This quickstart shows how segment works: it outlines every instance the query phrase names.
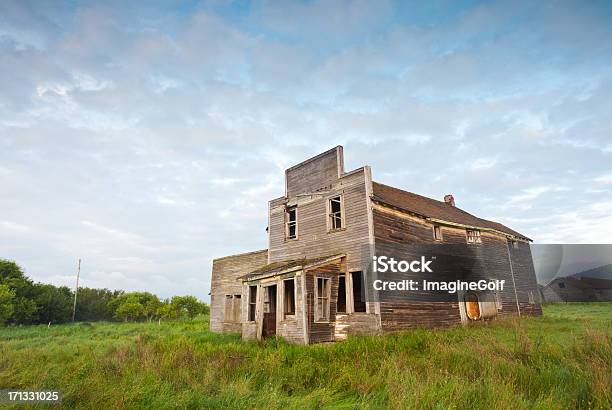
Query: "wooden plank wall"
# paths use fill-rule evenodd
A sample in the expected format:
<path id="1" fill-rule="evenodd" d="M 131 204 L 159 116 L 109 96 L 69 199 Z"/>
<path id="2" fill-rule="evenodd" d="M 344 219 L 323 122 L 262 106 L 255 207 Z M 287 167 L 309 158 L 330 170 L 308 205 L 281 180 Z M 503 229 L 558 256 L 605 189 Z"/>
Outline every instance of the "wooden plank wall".
<path id="1" fill-rule="evenodd" d="M 330 192 L 323 195 L 310 195 L 305 197 L 291 198 L 281 198 L 270 201 L 269 234 L 269 263 L 293 259 L 312 258 L 337 254 L 347 254 L 348 270 L 361 271 L 361 254 L 363 246 L 367 245 L 369 239 L 365 173 L 362 167 L 336 180 L 330 187 Z M 343 195 L 345 218 L 345 228 L 335 232 L 328 232 L 327 223 L 327 202 L 328 198 L 339 194 Z M 297 204 L 298 238 L 294 240 L 285 240 L 285 207 L 286 203 Z"/>
<path id="2" fill-rule="evenodd" d="M 397 330 L 418 326 L 437 327 L 460 323 L 459 303 L 435 302 L 382 301 L 380 305 L 381 315 L 381 323 L 383 330 Z M 373 211 L 375 244 L 436 244 L 433 235 L 433 225 L 424 219 L 375 203 Z M 504 290 L 500 295 L 502 307 L 498 314 L 517 314 L 516 299 L 513 286 L 506 238 L 499 234 L 481 231 L 483 246 L 475 245 L 476 254 L 489 269 L 487 273 L 491 279 L 507 280 Z M 522 313 L 529 314 L 541 314 L 541 309 L 538 303 L 530 304 L 527 297 L 529 291 L 538 292 L 528 243 L 519 242 L 519 249 L 511 249 L 516 286 Z M 448 226 L 441 226 L 442 234 L 444 244 L 466 244 L 466 229 Z"/>
<path id="3" fill-rule="evenodd" d="M 518 250 L 511 246 L 509 247 L 516 284 L 521 314 L 541 316 L 542 312 L 537 281 L 534 268 L 531 250 L 528 243 L 522 242 L 518 242 Z M 535 304 L 529 302 L 529 293 L 531 293 L 536 302 Z"/>
<path id="4" fill-rule="evenodd" d="M 369 335 L 378 333 L 378 319 L 377 315 L 357 312 L 359 313 L 345 314 L 336 314 L 335 340 L 345 340 L 349 334 L 354 335 Z"/>
<path id="5" fill-rule="evenodd" d="M 243 322 L 242 327 L 242 339 L 245 340 L 256 340 L 257 338 L 257 326 L 255 322 Z"/>
<path id="6" fill-rule="evenodd" d="M 213 260 L 213 265 L 211 281 L 210 329 L 214 332 L 241 332 L 242 328 L 241 323 L 225 322 L 224 319 L 225 295 L 232 294 L 242 294 L 242 301 L 243 305 L 247 296 L 242 293 L 242 283 L 237 278 L 263 266 L 267 263 L 267 250 L 259 251 L 225 257 Z"/>
<path id="7" fill-rule="evenodd" d="M 398 301 L 394 302 L 381 302 L 381 318 L 382 330 L 389 331 L 403 330 L 418 327 L 426 327 L 431 328 L 451 326 L 461 323 L 461 320 L 458 301 L 454 303 L 444 302 L 425 302 Z"/>
<path id="8" fill-rule="evenodd" d="M 295 314 L 290 316 L 283 315 L 284 293 L 284 280 L 278 280 L 278 288 L 280 291 L 278 295 L 277 304 L 279 311 L 279 315 L 277 323 L 277 334 L 292 343 L 305 344 L 303 326 L 304 326 L 303 315 L 304 306 L 303 301 L 302 282 L 301 277 L 303 273 L 301 272 L 294 276 L 295 284 Z"/>
<path id="9" fill-rule="evenodd" d="M 319 155 L 318 155 L 290 168 L 285 171 L 286 189 L 286 196 L 292 198 L 300 194 L 314 192 L 333 184 L 344 171 L 342 161 L 342 147 L 336 147 Z"/>

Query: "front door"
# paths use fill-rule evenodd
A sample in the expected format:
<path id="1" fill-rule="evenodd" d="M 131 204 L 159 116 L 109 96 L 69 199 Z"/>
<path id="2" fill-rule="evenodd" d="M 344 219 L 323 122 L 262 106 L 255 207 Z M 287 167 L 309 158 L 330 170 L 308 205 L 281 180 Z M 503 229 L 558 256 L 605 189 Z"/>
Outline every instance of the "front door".
<path id="1" fill-rule="evenodd" d="M 262 336 L 267 337 L 276 336 L 276 305 L 277 285 L 272 285 L 264 288 L 264 304 L 263 325 Z"/>
<path id="2" fill-rule="evenodd" d="M 476 320 L 480 319 L 481 315 L 480 309 L 479 302 L 477 295 L 473 293 L 466 294 L 464 299 L 465 301 L 466 314 L 470 320 Z"/>

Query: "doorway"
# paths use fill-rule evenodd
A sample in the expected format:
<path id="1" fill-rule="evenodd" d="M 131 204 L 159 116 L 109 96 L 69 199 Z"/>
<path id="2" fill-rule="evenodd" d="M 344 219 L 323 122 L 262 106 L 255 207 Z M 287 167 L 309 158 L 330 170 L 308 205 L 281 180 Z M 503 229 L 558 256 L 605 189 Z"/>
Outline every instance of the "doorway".
<path id="1" fill-rule="evenodd" d="M 264 288 L 264 305 L 263 322 L 262 337 L 270 337 L 276 335 L 276 311 L 277 289 L 277 285 L 271 285 Z"/>
<path id="2" fill-rule="evenodd" d="M 464 296 L 466 315 L 471 320 L 480 320 L 481 316 L 479 301 L 478 296 L 474 293 L 469 293 Z"/>
<path id="3" fill-rule="evenodd" d="M 337 313 L 346 313 L 346 281 L 345 276 L 339 276 L 338 288 L 337 305 Z"/>

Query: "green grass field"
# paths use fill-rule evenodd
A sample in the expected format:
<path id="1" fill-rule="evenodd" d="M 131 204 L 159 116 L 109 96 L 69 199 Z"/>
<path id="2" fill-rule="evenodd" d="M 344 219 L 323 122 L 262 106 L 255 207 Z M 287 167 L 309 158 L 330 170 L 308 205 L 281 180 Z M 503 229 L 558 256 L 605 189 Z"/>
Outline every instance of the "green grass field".
<path id="1" fill-rule="evenodd" d="M 37 326 L 0 329 L 0 388 L 61 390 L 65 407 L 100 408 L 131 407 L 150 408 L 380 408 L 612 408 L 612 303 L 547 305 L 544 317 L 506 320 L 444 330 L 418 330 L 372 337 L 355 337 L 341 343 L 307 346 L 293 346 L 280 341 L 242 342 L 238 335 L 221 335 L 210 333 L 205 320 L 170 323 L 97 323 L 90 325 Z"/>

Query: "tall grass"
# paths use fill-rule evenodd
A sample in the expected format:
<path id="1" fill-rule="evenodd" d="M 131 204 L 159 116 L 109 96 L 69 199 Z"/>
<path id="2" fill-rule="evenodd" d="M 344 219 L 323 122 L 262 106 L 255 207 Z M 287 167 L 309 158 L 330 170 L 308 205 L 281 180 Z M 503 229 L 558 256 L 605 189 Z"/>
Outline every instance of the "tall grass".
<path id="1" fill-rule="evenodd" d="M 98 323 L 91 325 L 36 326 L 0 329 L 0 388 L 39 389 L 58 389 L 63 392 L 63 406 L 83 408 L 113 407 L 196 408 L 476 408 L 612 408 L 612 304 L 546 305 L 544 318 L 510 319 L 444 330 L 418 330 L 368 337 L 354 337 L 340 343 L 306 346 L 291 345 L 279 340 L 268 340 L 262 343 L 241 341 L 238 335 L 210 334 L 205 321 L 125 324 Z"/>

